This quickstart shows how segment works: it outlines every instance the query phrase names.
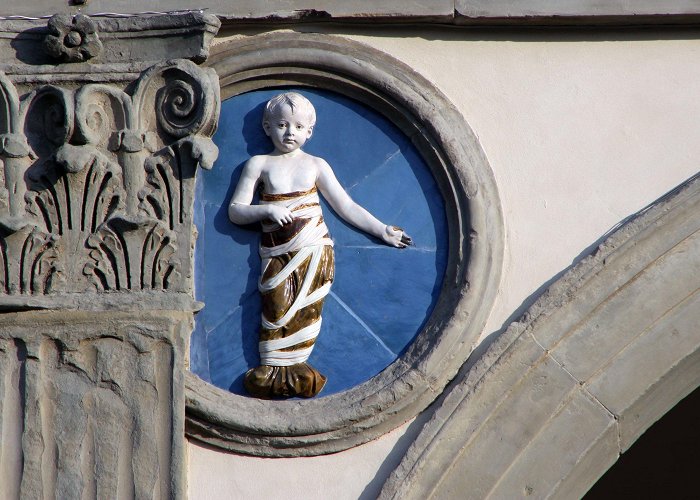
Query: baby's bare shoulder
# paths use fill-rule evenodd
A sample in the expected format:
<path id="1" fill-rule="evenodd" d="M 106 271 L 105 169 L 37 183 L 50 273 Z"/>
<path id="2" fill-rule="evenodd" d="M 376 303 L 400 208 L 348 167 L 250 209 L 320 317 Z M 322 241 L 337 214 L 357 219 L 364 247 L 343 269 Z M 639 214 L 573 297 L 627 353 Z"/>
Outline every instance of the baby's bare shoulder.
<path id="1" fill-rule="evenodd" d="M 304 157 L 310 161 L 317 162 L 328 163 L 323 158 L 309 154 L 305 152 L 304 153 Z"/>
<path id="2" fill-rule="evenodd" d="M 270 155 L 264 154 L 260 154 L 262 155 L 256 155 L 249 158 L 246 163 L 248 165 L 255 166 L 259 165 L 263 165 L 269 162 L 270 160 Z"/>
<path id="3" fill-rule="evenodd" d="M 261 172 L 265 170 L 269 166 L 270 160 L 269 155 L 256 155 L 248 159 L 244 167 L 247 170 L 251 172 Z"/>
<path id="4" fill-rule="evenodd" d="M 311 165 L 320 170 L 330 168 L 328 162 L 323 158 L 307 154 L 305 160 Z"/>

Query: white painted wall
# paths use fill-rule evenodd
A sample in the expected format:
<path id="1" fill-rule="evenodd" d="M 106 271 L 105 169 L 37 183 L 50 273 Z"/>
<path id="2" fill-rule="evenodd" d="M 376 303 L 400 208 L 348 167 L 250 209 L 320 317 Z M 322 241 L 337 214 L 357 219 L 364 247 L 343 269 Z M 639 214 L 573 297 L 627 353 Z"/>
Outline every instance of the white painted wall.
<path id="1" fill-rule="evenodd" d="M 190 500 L 235 499 L 286 500 L 325 499 L 337 500 L 362 498 L 375 499 L 381 488 L 385 479 L 399 463 L 403 455 L 420 430 L 421 424 L 408 423 L 375 441 L 337 454 L 315 457 L 291 458 L 253 458 L 221 453 L 190 442 L 189 447 L 189 495 Z"/>
<path id="2" fill-rule="evenodd" d="M 502 202 L 506 226 L 506 251 L 501 289 L 483 336 L 499 332 L 516 311 L 521 312 L 538 290 L 586 253 L 606 232 L 698 171 L 700 142 L 700 40 L 688 39 L 689 31 L 553 32 L 522 34 L 466 30 L 424 30 L 394 29 L 381 32 L 354 29 L 344 35 L 379 49 L 408 64 L 434 83 L 460 110 L 480 140 L 494 173 Z M 189 490 L 191 499 L 246 498 L 331 498 L 335 500 L 373 497 L 421 426 L 417 420 L 371 443 L 338 454 L 322 457 L 295 459 L 258 459 L 224 454 L 189 444 Z"/>
<path id="3" fill-rule="evenodd" d="M 578 32 L 566 38 L 519 37 L 502 40 L 459 40 L 460 32 L 452 30 L 443 41 L 438 31 L 409 39 L 362 36 L 352 37 L 399 58 L 433 82 L 460 110 L 481 142 L 497 181 L 506 223 L 506 254 L 501 290 L 485 332 L 498 331 L 504 321 L 533 292 L 569 265 L 596 240 L 624 218 L 647 205 L 698 171 L 700 163 L 700 66 L 694 62 L 700 54 L 700 40 L 663 40 L 668 32 L 649 33 L 650 40 L 580 40 L 591 32 Z"/>

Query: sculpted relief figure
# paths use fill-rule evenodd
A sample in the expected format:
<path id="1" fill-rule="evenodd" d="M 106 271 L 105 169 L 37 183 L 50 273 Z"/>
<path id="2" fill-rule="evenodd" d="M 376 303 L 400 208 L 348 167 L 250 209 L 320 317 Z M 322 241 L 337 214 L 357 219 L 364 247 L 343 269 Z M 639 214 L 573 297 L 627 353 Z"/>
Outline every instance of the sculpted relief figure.
<path id="1" fill-rule="evenodd" d="M 263 129 L 273 142 L 274 149 L 271 153 L 252 157 L 246 163 L 229 205 L 229 218 L 236 224 L 262 223 L 262 234 L 259 252 L 262 260 L 261 276 L 258 285 L 262 298 L 262 323 L 259 335 L 260 366 L 249 370 L 245 375 L 244 386 L 251 395 L 264 398 L 301 396 L 314 397 L 325 385 L 326 377 L 307 363 L 322 324 L 321 313 L 324 298 L 329 292 L 334 275 L 334 259 L 333 244 L 323 219 L 318 192 L 322 194 L 337 214 L 350 224 L 394 247 L 403 248 L 413 243 L 411 238 L 397 227 L 384 224 L 352 200 L 337 180 L 329 164 L 321 158 L 307 154 L 301 148 L 312 135 L 316 117 L 314 108 L 310 101 L 298 93 L 288 92 L 276 96 L 267 103 L 263 118 Z M 260 204 L 252 205 L 254 193 L 260 186 L 262 191 Z"/>

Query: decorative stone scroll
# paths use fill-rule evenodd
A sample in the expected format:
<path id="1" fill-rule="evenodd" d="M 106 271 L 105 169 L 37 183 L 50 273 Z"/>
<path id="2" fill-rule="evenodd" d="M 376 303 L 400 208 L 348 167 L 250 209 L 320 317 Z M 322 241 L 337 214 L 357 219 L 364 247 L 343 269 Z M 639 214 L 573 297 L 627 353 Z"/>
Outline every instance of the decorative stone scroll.
<path id="1" fill-rule="evenodd" d="M 167 29 L 202 34 L 195 23 L 218 28 L 218 21 L 204 16 L 165 16 L 113 21 L 81 17 L 51 19 L 45 39 L 18 32 L 16 59 L 0 66 L 0 149 L 0 498 L 184 498 L 185 494 L 184 443 L 184 369 L 193 313 L 200 306 L 192 300 L 192 251 L 196 232 L 191 221 L 196 167 L 211 168 L 219 152 L 210 138 L 216 128 L 220 104 L 217 73 L 185 59 L 148 61 L 149 51 L 127 63 L 122 62 L 131 45 L 143 39 L 144 48 L 157 43 L 148 29 Z M 169 55 L 202 60 L 209 48 L 201 46 L 202 35 L 181 42 Z M 72 65 L 44 65 L 45 50 Z M 0 38 L 0 54 L 7 50 L 5 38 Z M 102 27 L 107 31 L 103 47 L 99 42 Z M 46 28 L 33 26 L 29 33 L 46 32 Z M 10 33 L 18 24 L 0 26 Z M 91 58 L 89 65 L 77 63 Z"/>
<path id="2" fill-rule="evenodd" d="M 0 179 L 0 295 L 39 295 L 95 291 L 162 290 L 181 292 L 191 291 L 192 205 L 194 173 L 197 166 L 210 169 L 219 152 L 209 137 L 215 130 L 218 106 L 218 85 L 213 71 L 200 69 L 189 61 L 179 60 L 156 65 L 142 74 L 131 93 L 105 84 L 87 84 L 75 90 L 47 84 L 20 98 L 7 76 L 0 74 L 2 122 L 0 140 L 4 175 Z"/>

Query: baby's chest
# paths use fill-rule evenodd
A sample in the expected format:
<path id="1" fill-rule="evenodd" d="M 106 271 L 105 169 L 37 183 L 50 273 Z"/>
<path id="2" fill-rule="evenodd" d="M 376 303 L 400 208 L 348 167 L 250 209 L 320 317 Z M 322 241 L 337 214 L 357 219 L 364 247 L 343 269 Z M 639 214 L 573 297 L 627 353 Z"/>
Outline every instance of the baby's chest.
<path id="1" fill-rule="evenodd" d="M 271 169 L 263 173 L 262 178 L 264 186 L 264 191 L 268 193 L 285 193 L 308 190 L 315 186 L 316 175 L 313 169 L 295 168 L 288 168 L 286 169 Z"/>

